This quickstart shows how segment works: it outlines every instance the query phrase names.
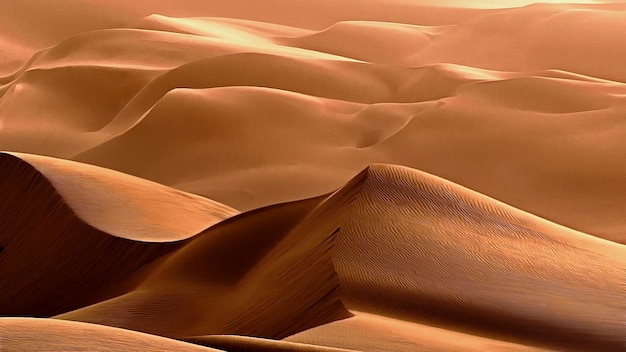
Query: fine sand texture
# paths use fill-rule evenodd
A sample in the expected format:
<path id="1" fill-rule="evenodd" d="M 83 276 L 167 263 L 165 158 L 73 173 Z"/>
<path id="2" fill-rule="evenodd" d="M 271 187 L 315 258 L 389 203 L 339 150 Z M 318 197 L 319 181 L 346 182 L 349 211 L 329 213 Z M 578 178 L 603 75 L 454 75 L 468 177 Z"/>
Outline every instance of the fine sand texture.
<path id="1" fill-rule="evenodd" d="M 368 351 L 626 351 L 626 2 L 605 0 L 544 1 L 378 0 L 317 1 L 313 0 L 67 0 L 0 2 L 0 346 L 0 351 Z"/>

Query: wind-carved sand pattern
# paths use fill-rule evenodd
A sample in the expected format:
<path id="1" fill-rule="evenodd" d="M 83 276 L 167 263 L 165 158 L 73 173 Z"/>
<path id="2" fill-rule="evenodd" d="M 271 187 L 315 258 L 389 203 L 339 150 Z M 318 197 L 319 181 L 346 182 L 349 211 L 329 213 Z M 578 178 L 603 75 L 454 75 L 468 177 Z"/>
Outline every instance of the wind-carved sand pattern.
<path id="1" fill-rule="evenodd" d="M 244 0 L 110 1 L 69 0 L 52 4 L 10 0 L 0 4 L 0 158 L 0 351 L 576 351 L 620 351 L 626 349 L 626 110 L 626 3 L 616 1 L 530 2 L 519 0 L 492 2 L 377 0 L 314 1 L 310 0 L 269 0 L 258 6 Z"/>

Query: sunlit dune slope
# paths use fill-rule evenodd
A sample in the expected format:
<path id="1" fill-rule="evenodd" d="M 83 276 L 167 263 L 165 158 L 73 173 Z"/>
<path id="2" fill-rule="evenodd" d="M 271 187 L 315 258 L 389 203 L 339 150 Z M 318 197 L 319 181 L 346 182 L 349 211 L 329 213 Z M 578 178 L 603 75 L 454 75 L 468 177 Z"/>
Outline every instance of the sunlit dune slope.
<path id="1" fill-rule="evenodd" d="M 149 181 L 115 171 L 91 165 L 55 158 L 19 153 L 10 153 L 14 156 L 28 163 L 47 178 L 70 208 L 87 224 L 112 235 L 139 241 L 159 242 L 174 241 L 189 238 L 212 225 L 238 213 L 238 211 L 217 202 L 191 194 L 183 192 Z"/>
<path id="2" fill-rule="evenodd" d="M 601 81 L 591 81 L 556 71 L 546 71 L 527 77 L 499 73 L 501 80 L 488 80 L 493 73 L 450 65 L 443 65 L 420 69 L 385 69 L 360 64 L 349 71 L 350 64 L 335 62 L 306 63 L 283 58 L 243 55 L 198 62 L 171 72 L 146 87 L 114 122 L 104 129 L 118 136 L 78 156 L 78 160 L 94 163 L 151 179 L 246 209 L 330 191 L 370 162 L 386 160 L 424 169 L 565 225 L 619 242 L 624 242 L 624 222 L 620 214 L 626 207 L 620 192 L 626 185 L 621 176 L 626 170 L 614 163 L 617 156 L 605 151 L 621 148 L 625 130 L 619 121 L 624 108 L 622 85 Z M 199 70 L 228 72 L 205 79 L 194 74 Z M 243 73 L 237 67 L 258 61 L 260 69 Z M 371 89 L 354 91 L 351 87 L 357 79 Z M 202 88 L 232 84 L 238 87 L 181 90 L 174 87 Z M 276 188 L 277 176 L 294 186 Z M 436 90 L 422 88 L 432 80 L 439 82 Z M 179 114 L 187 117 L 186 124 L 177 123 Z M 154 148 L 143 148 L 145 141 L 154 141 Z M 327 152 L 333 152 L 339 158 L 327 159 Z M 383 85 L 384 81 L 393 83 L 394 90 Z M 277 89 L 238 86 L 269 86 Z M 167 138 L 171 143 L 156 143 Z M 207 163 L 195 163 L 200 157 Z"/>
<path id="3" fill-rule="evenodd" d="M 236 214 L 234 210 L 214 202 L 116 172 L 74 162 L 18 153 L 0 153 L 2 201 L 0 205 L 0 265 L 3 269 L 0 273 L 0 315 L 46 316 L 60 313 L 92 303 L 104 298 L 101 291 L 122 280 L 146 264 L 180 247 L 183 243 L 170 241 L 185 239 L 229 216 Z"/>
<path id="4" fill-rule="evenodd" d="M 97 325 L 51 319 L 15 318 L 0 318 L 0 347 L 4 351 L 16 352 L 21 351 L 44 351 L 48 352 L 63 351 L 90 351 L 94 352 L 119 351 L 136 352 L 143 351 L 201 352 L 222 351 L 147 334 Z"/>
<path id="5" fill-rule="evenodd" d="M 426 325 L 399 320 L 383 316 L 359 312 L 354 312 L 356 316 L 324 325 L 298 333 L 285 339 L 290 342 L 313 343 L 323 346 L 333 346 L 347 348 L 365 352 L 374 351 L 413 351 L 436 352 L 471 351 L 517 351 L 522 352 L 557 351 L 561 349 L 551 349 L 512 343 Z M 217 344 L 205 344 L 209 346 L 221 346 Z"/>
<path id="6" fill-rule="evenodd" d="M 626 249 L 621 245 L 562 227 L 440 178 L 410 168 L 374 164 L 332 196 L 266 208 L 229 219 L 204 232 L 183 248 L 154 264 L 151 275 L 132 292 L 58 317 L 64 319 L 92 322 L 176 337 L 213 334 L 235 334 L 279 338 L 289 331 L 295 332 L 351 315 L 342 307 L 399 318 L 405 321 L 437 326 L 519 343 L 552 348 L 613 350 L 622 344 L 623 273 L 626 268 Z M 216 253 L 231 253 L 234 244 L 249 261 L 236 260 Z M 433 337 L 416 337 L 414 341 L 402 342 L 433 346 Z M 250 229 L 265 228 L 262 234 Z M 243 245 L 250 241 L 264 245 Z M 230 268 L 228 276 L 222 268 Z"/>

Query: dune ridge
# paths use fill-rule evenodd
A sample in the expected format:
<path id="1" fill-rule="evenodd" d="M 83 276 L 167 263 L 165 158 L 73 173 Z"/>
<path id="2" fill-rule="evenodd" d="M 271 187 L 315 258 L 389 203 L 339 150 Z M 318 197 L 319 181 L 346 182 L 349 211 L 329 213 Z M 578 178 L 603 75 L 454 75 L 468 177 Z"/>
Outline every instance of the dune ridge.
<path id="1" fill-rule="evenodd" d="M 102 299 L 101 291 L 119 282 L 146 264 L 180 247 L 184 240 L 204 228 L 237 212 L 230 208 L 209 201 L 111 171 L 102 172 L 99 168 L 74 162 L 18 153 L 0 153 L 0 167 L 3 171 L 0 179 L 3 197 L 0 207 L 1 228 L 0 233 L 0 264 L 4 268 L 0 274 L 0 282 L 3 288 L 0 298 L 0 310 L 3 315 L 48 316 L 71 310 Z M 143 196 L 151 202 L 162 202 L 163 208 L 155 207 L 148 209 L 132 193 L 133 186 L 138 193 L 149 189 L 150 194 Z M 175 227 L 162 215 L 168 211 L 170 218 L 176 215 L 187 221 Z M 148 239 L 157 242 L 142 242 Z"/>

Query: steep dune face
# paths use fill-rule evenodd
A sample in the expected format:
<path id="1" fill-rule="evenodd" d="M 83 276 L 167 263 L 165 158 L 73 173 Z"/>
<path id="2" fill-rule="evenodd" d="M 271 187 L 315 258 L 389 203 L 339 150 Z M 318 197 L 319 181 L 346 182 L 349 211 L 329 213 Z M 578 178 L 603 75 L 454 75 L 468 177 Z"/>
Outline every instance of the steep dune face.
<path id="1" fill-rule="evenodd" d="M 127 277 L 144 265 L 180 247 L 182 242 L 159 243 L 167 241 L 179 240 L 192 236 L 196 229 L 207 227 L 236 212 L 231 209 L 213 202 L 189 195 L 114 172 L 72 162 L 32 155 L 1 153 L 0 167 L 3 171 L 0 179 L 3 199 L 0 203 L 0 264 L 3 269 L 0 273 L 0 283 L 3 288 L 0 297 L 0 315 L 48 316 L 74 309 L 101 299 L 103 291 Z M 142 197 L 155 208 L 149 208 L 136 197 L 142 192 L 150 192 Z M 174 226 L 176 214 L 185 222 Z M 147 239 L 159 242 L 139 242 Z M 171 218 L 163 217 L 166 212 Z"/>

